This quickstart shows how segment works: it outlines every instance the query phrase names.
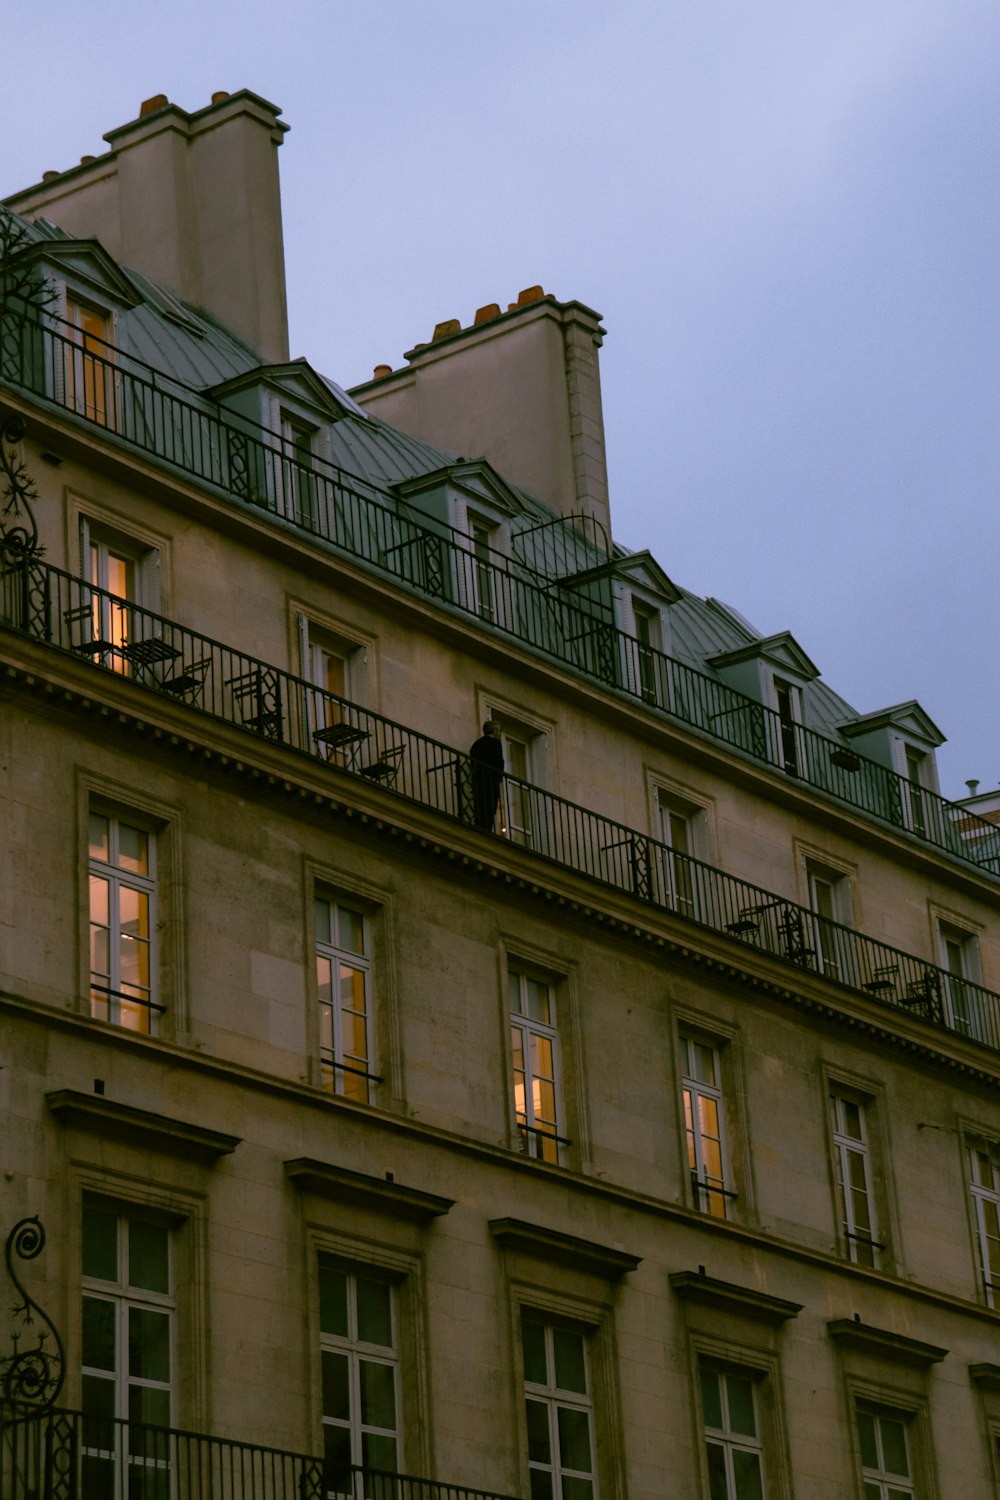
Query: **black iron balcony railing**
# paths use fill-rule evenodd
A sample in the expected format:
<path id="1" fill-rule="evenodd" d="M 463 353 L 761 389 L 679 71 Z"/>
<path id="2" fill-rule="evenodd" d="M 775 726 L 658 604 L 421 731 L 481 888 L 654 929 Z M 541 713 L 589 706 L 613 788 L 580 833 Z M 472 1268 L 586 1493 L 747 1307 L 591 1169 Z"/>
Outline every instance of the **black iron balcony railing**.
<path id="1" fill-rule="evenodd" d="M 205 407 L 205 397 L 124 353 L 81 346 L 79 334 L 7 309 L 0 312 L 0 381 L 32 392 L 190 476 L 297 527 L 394 581 L 470 615 L 586 676 L 624 693 L 772 769 L 991 874 L 1000 875 L 1000 828 L 855 750 L 847 742 L 783 720 L 778 712 L 616 628 L 606 572 L 592 568 L 600 553 L 595 544 L 567 525 L 563 547 L 522 542 L 516 559 L 475 550 L 469 538 L 370 483 L 315 456 L 308 465 L 275 434 Z M 576 570 L 553 578 L 551 567 Z"/>
<path id="2" fill-rule="evenodd" d="M 4 1500 L 510 1500 L 501 1494 L 424 1478 L 333 1464 L 323 1458 L 185 1431 L 59 1409 L 41 1411 L 0 1405 L 0 1494 Z"/>
<path id="3" fill-rule="evenodd" d="M 21 560 L 0 571 L 0 622 L 113 676 L 321 762 L 452 819 L 475 825 L 474 765 L 467 754 L 262 661 L 122 599 L 48 564 Z M 1000 997 L 973 981 L 821 916 L 785 898 L 674 850 L 662 842 L 508 774 L 503 789 L 518 818 L 498 827 L 515 842 L 544 859 L 748 946 L 944 1029 L 1000 1050 Z"/>

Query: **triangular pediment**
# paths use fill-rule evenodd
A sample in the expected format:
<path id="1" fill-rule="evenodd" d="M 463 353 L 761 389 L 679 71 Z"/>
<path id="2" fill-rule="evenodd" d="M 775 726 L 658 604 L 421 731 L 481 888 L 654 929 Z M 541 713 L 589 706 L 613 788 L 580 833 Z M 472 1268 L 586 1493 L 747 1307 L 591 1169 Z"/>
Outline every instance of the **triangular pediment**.
<path id="1" fill-rule="evenodd" d="M 810 681 L 820 676 L 819 670 L 789 632 L 783 632 L 753 641 L 746 645 L 709 658 L 709 665 L 719 669 L 756 659 L 763 659 L 771 666 L 799 681 Z"/>
<path id="2" fill-rule="evenodd" d="M 260 388 L 308 413 L 318 421 L 336 421 L 356 409 L 349 397 L 341 400 L 329 383 L 313 369 L 306 360 L 301 358 L 286 363 L 259 366 L 206 389 L 204 393 L 223 405 L 241 393 L 254 388 Z"/>
<path id="3" fill-rule="evenodd" d="M 839 725 L 839 733 L 849 738 L 861 736 L 882 729 L 892 729 L 912 743 L 931 749 L 943 744 L 946 738 L 915 699 L 867 714 Z"/>
<path id="4" fill-rule="evenodd" d="M 647 549 L 616 558 L 614 565 L 614 577 L 626 579 L 634 585 L 642 588 L 658 598 L 672 604 L 682 597 L 681 591 L 659 565 Z"/>
<path id="5" fill-rule="evenodd" d="M 463 460 L 431 472 L 398 482 L 393 488 L 402 498 L 411 500 L 419 494 L 446 486 L 474 504 L 482 504 L 490 513 L 513 518 L 526 514 L 526 508 L 515 491 L 486 460 Z"/>
<path id="6" fill-rule="evenodd" d="M 43 272 L 48 271 L 76 288 L 84 290 L 101 302 L 116 307 L 134 307 L 142 300 L 134 284 L 96 239 L 76 240 L 39 241 L 25 249 L 16 259 L 36 263 Z"/>

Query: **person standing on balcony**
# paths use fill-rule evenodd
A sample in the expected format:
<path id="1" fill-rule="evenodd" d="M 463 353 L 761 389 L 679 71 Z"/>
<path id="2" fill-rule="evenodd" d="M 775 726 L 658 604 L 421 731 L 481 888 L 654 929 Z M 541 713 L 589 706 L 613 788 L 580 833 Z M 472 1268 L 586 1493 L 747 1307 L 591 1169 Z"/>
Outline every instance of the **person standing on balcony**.
<path id="1" fill-rule="evenodd" d="M 488 720 L 483 725 L 483 733 L 473 744 L 469 750 L 473 822 L 482 831 L 494 831 L 505 764 L 500 726 L 496 721 Z"/>

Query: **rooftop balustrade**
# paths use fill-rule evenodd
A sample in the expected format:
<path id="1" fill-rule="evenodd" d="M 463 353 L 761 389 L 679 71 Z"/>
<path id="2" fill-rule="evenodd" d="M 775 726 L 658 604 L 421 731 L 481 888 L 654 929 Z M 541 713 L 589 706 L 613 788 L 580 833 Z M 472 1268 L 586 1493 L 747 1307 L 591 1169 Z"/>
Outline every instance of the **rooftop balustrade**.
<path id="1" fill-rule="evenodd" d="M 0 1404 L 0 1492 L 5 1500 L 165 1500 L 328 1500 L 336 1495 L 337 1500 L 509 1500 L 505 1495 L 441 1481 L 335 1463 L 320 1457 L 202 1434 L 64 1409 L 39 1410 Z"/>
<path id="2" fill-rule="evenodd" d="M 308 464 L 277 435 L 208 405 L 206 396 L 120 351 L 81 345 L 79 332 L 8 309 L 0 310 L 0 381 L 31 392 L 178 470 L 307 533 L 401 585 L 469 615 L 591 679 L 618 690 L 787 777 L 994 875 L 1000 874 L 1000 827 L 854 750 L 848 743 L 800 726 L 783 725 L 776 711 L 621 631 L 614 622 L 613 603 L 600 539 L 567 523 L 528 527 L 512 536 L 512 557 L 477 551 L 468 537 L 372 483 L 316 456 Z M 559 526 L 558 545 L 549 533 Z"/>
<path id="3" fill-rule="evenodd" d="M 467 754 L 285 671 L 142 608 L 48 564 L 21 558 L 0 571 L 0 622 L 135 687 L 227 723 L 470 827 L 477 821 L 476 768 Z M 504 779 L 498 834 L 546 860 L 780 961 L 945 1030 L 1000 1051 L 1000 996 L 915 955 L 908 954 L 669 847 L 665 843 L 508 774 Z M 516 804 L 516 819 L 505 813 Z"/>

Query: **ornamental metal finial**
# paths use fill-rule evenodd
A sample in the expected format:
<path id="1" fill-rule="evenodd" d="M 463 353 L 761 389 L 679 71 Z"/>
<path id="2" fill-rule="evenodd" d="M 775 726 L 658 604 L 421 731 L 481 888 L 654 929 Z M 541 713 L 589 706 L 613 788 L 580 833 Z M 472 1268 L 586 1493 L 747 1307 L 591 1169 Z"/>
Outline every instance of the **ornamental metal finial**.
<path id="1" fill-rule="evenodd" d="M 0 1396 L 6 1402 L 42 1408 L 52 1407 L 63 1385 L 65 1370 L 64 1350 L 55 1326 L 41 1308 L 27 1293 L 14 1269 L 13 1259 L 29 1260 L 39 1256 L 45 1244 L 45 1233 L 39 1217 L 22 1219 L 10 1232 L 4 1249 L 7 1271 L 20 1299 L 11 1309 L 9 1337 L 13 1352 L 0 1355 Z"/>
<path id="2" fill-rule="evenodd" d="M 39 557 L 44 549 L 39 546 L 37 525 L 31 505 L 39 499 L 37 489 L 16 446 L 24 436 L 24 423 L 20 417 L 12 416 L 5 422 L 0 437 L 0 468 L 3 478 L 3 492 L 0 496 L 0 551 L 8 561 L 31 560 Z"/>

